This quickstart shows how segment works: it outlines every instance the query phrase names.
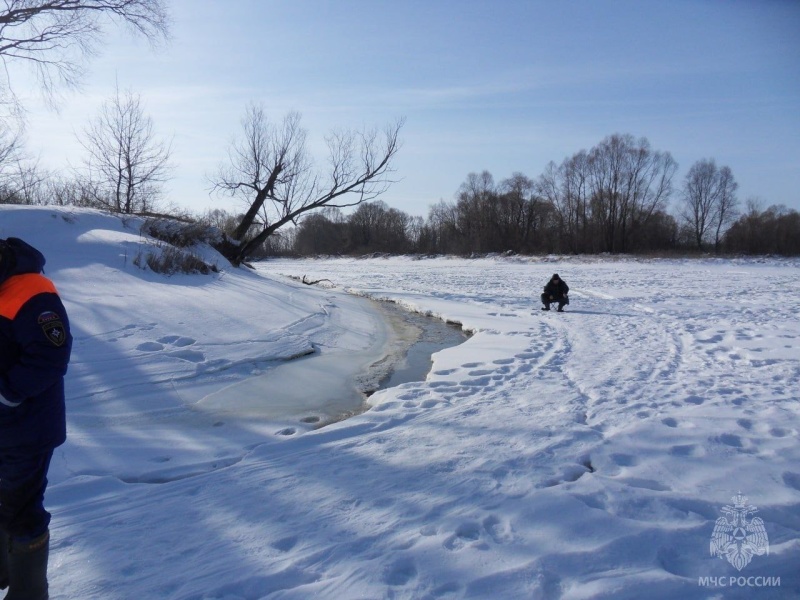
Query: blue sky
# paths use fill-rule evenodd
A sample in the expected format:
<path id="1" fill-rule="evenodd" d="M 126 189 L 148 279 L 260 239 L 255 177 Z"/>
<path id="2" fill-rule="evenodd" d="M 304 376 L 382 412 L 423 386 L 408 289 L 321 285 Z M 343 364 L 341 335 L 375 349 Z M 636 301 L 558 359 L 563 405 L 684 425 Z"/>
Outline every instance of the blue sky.
<path id="1" fill-rule="evenodd" d="M 654 149 L 669 151 L 680 165 L 676 185 L 695 161 L 709 157 L 733 170 L 742 204 L 749 198 L 800 209 L 800 2 L 793 0 L 548 1 L 528 0 L 226 0 L 172 0 L 173 36 L 171 43 L 155 51 L 120 29 L 110 30 L 103 53 L 93 60 L 81 91 L 64 93 L 58 114 L 47 108 L 30 85 L 23 94 L 28 110 L 27 144 L 46 167 L 59 168 L 79 163 L 82 151 L 75 138 L 118 84 L 140 94 L 159 134 L 172 140 L 175 177 L 168 186 L 168 200 L 197 212 L 213 207 L 240 209 L 233 201 L 209 198 L 206 176 L 218 167 L 250 101 L 261 102 L 276 122 L 290 111 L 299 111 L 321 163 L 324 135 L 335 128 L 382 126 L 404 116 L 403 145 L 395 165 L 398 182 L 383 198 L 389 205 L 422 217 L 439 199 L 450 200 L 470 172 L 490 171 L 498 182 L 517 171 L 536 179 L 550 160 L 558 162 L 616 132 L 647 138 Z"/>

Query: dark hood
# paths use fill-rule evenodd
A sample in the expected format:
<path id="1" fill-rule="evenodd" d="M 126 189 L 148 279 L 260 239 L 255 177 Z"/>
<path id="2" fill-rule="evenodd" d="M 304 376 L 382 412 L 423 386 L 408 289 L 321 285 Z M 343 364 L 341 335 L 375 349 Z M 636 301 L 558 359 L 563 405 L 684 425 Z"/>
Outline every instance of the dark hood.
<path id="1" fill-rule="evenodd" d="M 46 260 L 42 253 L 19 238 L 10 237 L 5 240 L 0 239 L 0 253 L 2 253 L 2 258 L 0 258 L 0 284 L 13 275 L 29 273 L 42 273 Z"/>

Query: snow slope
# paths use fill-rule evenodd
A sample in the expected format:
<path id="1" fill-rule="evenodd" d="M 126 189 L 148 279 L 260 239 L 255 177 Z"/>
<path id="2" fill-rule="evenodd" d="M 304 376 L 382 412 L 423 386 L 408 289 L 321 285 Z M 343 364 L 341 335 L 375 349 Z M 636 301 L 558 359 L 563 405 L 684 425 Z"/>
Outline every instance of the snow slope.
<path id="1" fill-rule="evenodd" d="M 272 261 L 259 265 L 257 273 L 223 268 L 221 275 L 164 277 L 136 269 L 131 258 L 146 241 L 133 224 L 89 210 L 0 208 L 0 238 L 17 234 L 40 248 L 69 310 L 76 342 L 68 383 L 69 439 L 54 459 L 47 502 L 54 515 L 50 586 L 53 599 L 477 598 L 790 598 L 800 596 L 800 397 L 800 269 L 792 261 L 650 261 L 579 259 L 412 259 Z M 314 430 L 309 420 L 328 418 L 354 401 L 353 387 L 365 369 L 392 346 L 394 336 L 372 306 L 344 289 L 451 320 L 476 333 L 465 344 L 438 353 L 426 382 L 409 383 L 373 394 L 369 412 Z M 769 535 L 769 550 L 740 570 L 708 551 L 716 519 L 739 490 L 755 505 Z M 556 270 L 572 286 L 572 302 L 566 314 L 542 313 L 533 297 Z M 330 279 L 341 288 L 306 287 L 280 275 Z M 304 405 L 311 395 L 326 403 Z M 313 350 L 310 357 L 284 361 Z"/>
<path id="2" fill-rule="evenodd" d="M 139 233 L 140 220 L 119 218 L 94 211 L 0 206 L 0 237 L 18 236 L 34 244 L 47 256 L 46 273 L 56 283 L 71 317 L 74 346 L 67 382 L 70 442 L 54 460 L 50 479 L 55 482 L 73 475 L 110 475 L 129 481 L 160 479 L 207 471 L 209 464 L 225 464 L 242 458 L 242 434 L 250 446 L 275 428 L 275 422 L 219 425 L 233 407 L 247 417 L 236 388 L 287 368 L 303 377 L 302 365 L 327 363 L 327 380 L 314 368 L 314 379 L 303 386 L 330 387 L 346 410 L 364 402 L 356 390 L 356 379 L 390 342 L 392 333 L 377 313 L 364 300 L 320 291 L 308 291 L 231 267 L 209 248 L 197 250 L 229 268 L 214 276 L 161 276 L 134 266 L 134 256 L 159 249 L 156 242 Z M 293 427 L 299 414 L 328 415 L 309 400 L 278 411 L 273 404 L 290 404 L 292 387 L 261 409 L 275 418 L 289 416 Z M 176 425 L 189 427 L 191 444 L 176 443 Z M 288 363 L 281 362 L 312 353 L 310 357 Z"/>

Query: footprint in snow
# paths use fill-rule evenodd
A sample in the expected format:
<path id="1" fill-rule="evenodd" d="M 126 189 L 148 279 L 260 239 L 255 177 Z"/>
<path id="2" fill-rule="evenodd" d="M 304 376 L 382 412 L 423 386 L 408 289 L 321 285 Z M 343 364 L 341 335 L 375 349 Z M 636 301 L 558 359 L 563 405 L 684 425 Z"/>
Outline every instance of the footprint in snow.
<path id="1" fill-rule="evenodd" d="M 699 444 L 687 444 L 683 445 L 678 445 L 672 446 L 669 450 L 669 454 L 673 456 L 684 457 L 691 457 L 696 458 L 705 456 L 705 450 Z"/>
<path id="2" fill-rule="evenodd" d="M 505 544 L 511 542 L 513 538 L 513 531 L 509 523 L 499 518 L 494 515 L 490 515 L 483 520 L 483 525 L 484 529 L 491 538 L 496 544 Z"/>
<path id="3" fill-rule="evenodd" d="M 383 578 L 384 583 L 393 586 L 404 586 L 416 578 L 418 573 L 417 568 L 414 562 L 411 558 L 403 557 L 388 565 L 384 571 Z"/>
<path id="4" fill-rule="evenodd" d="M 458 387 L 458 384 L 456 382 L 448 381 L 444 381 L 442 382 L 434 382 L 430 383 L 428 387 L 433 389 L 442 388 L 451 388 Z"/>
<path id="5" fill-rule="evenodd" d="M 611 460 L 617 465 L 623 467 L 630 467 L 638 465 L 640 461 L 636 456 L 630 454 L 620 453 L 615 453 L 610 455 Z"/>
<path id="6" fill-rule="evenodd" d="M 508 359 L 498 359 L 493 361 L 493 364 L 500 365 L 506 365 L 510 364 L 514 362 L 514 359 L 510 358 L 506 358 Z"/>
<path id="7" fill-rule="evenodd" d="M 287 552 L 293 549 L 296 545 L 298 541 L 298 536 L 289 536 L 278 540 L 271 544 L 272 547 L 282 552 Z"/>
<path id="8" fill-rule="evenodd" d="M 789 472 L 785 472 L 782 476 L 784 483 L 788 486 L 800 492 L 800 473 Z"/>
<path id="9" fill-rule="evenodd" d="M 155 352 L 160 351 L 164 349 L 164 345 L 157 342 L 145 342 L 136 346 L 136 350 L 144 352 Z"/>
<path id="10" fill-rule="evenodd" d="M 546 488 L 553 487 L 567 483 L 573 483 L 588 473 L 594 472 L 594 469 L 582 464 L 578 465 L 568 465 L 561 468 L 560 474 L 544 481 L 539 485 Z"/>
<path id="11" fill-rule="evenodd" d="M 439 376 L 443 376 L 452 374 L 458 371 L 456 370 L 458 369 L 445 369 L 447 370 L 442 370 L 436 371 L 432 374 Z"/>
<path id="12" fill-rule="evenodd" d="M 453 535 L 449 536 L 444 543 L 444 547 L 449 550 L 454 551 L 460 550 L 469 544 L 476 542 L 480 539 L 480 527 L 479 523 L 473 521 L 469 521 L 462 524 L 458 527 Z"/>
<path id="13" fill-rule="evenodd" d="M 714 439 L 717 441 L 728 446 L 736 448 L 742 448 L 744 444 L 741 437 L 737 435 L 731 434 L 723 434 Z"/>
<path id="14" fill-rule="evenodd" d="M 478 376 L 477 378 L 463 381 L 462 384 L 465 386 L 472 387 L 487 388 L 491 383 L 491 378 L 484 376 Z"/>
<path id="15" fill-rule="evenodd" d="M 192 338 L 174 335 L 169 335 L 158 339 L 157 342 L 170 345 L 181 348 L 195 344 L 196 340 Z"/>

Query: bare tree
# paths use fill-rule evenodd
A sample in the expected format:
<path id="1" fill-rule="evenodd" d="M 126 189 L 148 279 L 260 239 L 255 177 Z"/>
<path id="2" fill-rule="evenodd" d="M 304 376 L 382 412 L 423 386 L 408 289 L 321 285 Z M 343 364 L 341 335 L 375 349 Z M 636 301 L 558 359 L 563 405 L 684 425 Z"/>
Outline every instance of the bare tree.
<path id="1" fill-rule="evenodd" d="M 96 196 L 92 191 L 85 189 L 84 182 L 76 178 L 69 178 L 59 174 L 51 174 L 45 183 L 45 193 L 47 197 L 47 204 L 51 204 L 57 206 L 93 206 L 92 201 Z"/>
<path id="2" fill-rule="evenodd" d="M 691 226 L 697 248 L 702 248 L 705 237 L 710 226 L 716 200 L 717 188 L 715 180 L 717 176 L 717 168 L 714 160 L 701 160 L 692 165 L 685 178 L 682 193 L 682 203 L 681 218 Z"/>
<path id="3" fill-rule="evenodd" d="M 397 254 L 407 252 L 410 247 L 408 231 L 412 217 L 394 208 L 391 208 L 382 201 L 361 204 L 348 219 L 350 251 L 359 253 L 376 252 L 385 252 Z"/>
<path id="4" fill-rule="evenodd" d="M 583 150 L 571 157 L 565 159 L 558 168 L 553 162 L 549 163 L 537 182 L 537 191 L 554 209 L 559 228 L 560 248 L 575 253 L 592 251 L 592 242 L 589 236 L 590 230 L 590 219 L 589 160 L 587 151 Z"/>
<path id="5" fill-rule="evenodd" d="M 332 208 L 328 210 L 324 209 L 320 211 L 311 213 L 304 217 L 299 227 L 295 228 L 294 245 L 293 249 L 303 255 L 332 254 L 339 254 L 345 251 L 348 244 L 347 237 L 347 225 L 340 211 Z M 270 245 L 281 235 L 279 233 L 270 237 L 268 241 Z"/>
<path id="6" fill-rule="evenodd" d="M 81 78 L 86 60 L 96 52 L 106 23 L 110 20 L 122 22 L 154 44 L 169 37 L 169 19 L 164 0 L 5 0 L 4 7 L 0 9 L 0 59 L 6 68 L 0 70 L 0 97 L 14 99 L 8 68 L 9 61 L 26 63 L 35 68 L 44 91 L 50 95 L 59 83 L 68 86 L 75 86 Z"/>
<path id="7" fill-rule="evenodd" d="M 25 205 L 43 205 L 48 203 L 47 190 L 48 173 L 40 168 L 37 161 L 29 159 L 18 159 L 0 186 L 0 203 L 9 203 Z"/>
<path id="8" fill-rule="evenodd" d="M 22 155 L 23 149 L 22 135 L 21 131 L 11 129 L 6 122 L 0 120 L 0 179 L 6 178 L 7 173 Z"/>
<path id="9" fill-rule="evenodd" d="M 736 196 L 736 191 L 738 188 L 738 184 L 734 179 L 731 169 L 726 166 L 722 166 L 719 172 L 719 193 L 717 205 L 713 218 L 715 227 L 715 252 L 719 253 L 723 235 L 736 219 L 738 215 L 738 200 Z"/>
<path id="10" fill-rule="evenodd" d="M 607 138 L 589 152 L 589 186 L 592 202 L 592 215 L 598 217 L 604 235 L 606 250 L 610 252 L 627 251 L 631 232 L 646 222 L 658 211 L 663 209 L 672 191 L 672 179 L 677 169 L 677 164 L 668 152 L 652 151 L 646 138 L 635 139 L 630 135 L 615 134 Z"/>
<path id="11" fill-rule="evenodd" d="M 753 254 L 776 254 L 786 256 L 800 256 L 800 213 L 783 205 L 774 205 L 763 210 L 763 200 L 757 198 L 748 198 L 746 205 L 746 212 L 739 217 L 724 234 L 724 245 L 729 252 Z"/>
<path id="12" fill-rule="evenodd" d="M 457 201 L 456 207 L 457 225 L 463 240 L 472 251 L 483 252 L 503 251 L 502 243 L 496 230 L 497 216 L 497 205 L 498 191 L 492 174 L 485 170 L 480 173 L 472 172 L 468 174 L 466 181 L 462 183 L 456 195 Z"/>
<path id="13" fill-rule="evenodd" d="M 11 129 L 6 122 L 0 120 L 0 204 L 41 204 L 45 202 L 44 185 L 47 175 L 39 166 L 36 160 L 28 156 L 24 149 L 23 131 L 19 129 Z"/>
<path id="14" fill-rule="evenodd" d="M 86 164 L 89 179 L 102 196 L 98 199 L 113 211 L 124 213 L 145 212 L 153 210 L 163 191 L 163 184 L 169 179 L 172 167 L 170 163 L 170 145 L 156 139 L 151 118 L 145 115 L 140 95 L 128 91 L 123 94 L 117 89 L 115 95 L 105 102 L 96 120 L 86 128 L 85 138 L 79 140 L 88 153 Z"/>
<path id="15" fill-rule="evenodd" d="M 713 159 L 702 159 L 693 164 L 685 177 L 682 193 L 682 201 L 681 218 L 691 227 L 696 245 L 700 250 L 713 231 L 715 247 L 718 251 L 724 229 L 731 224 L 735 218 L 737 202 L 735 192 L 738 186 L 729 167 L 718 168 Z"/>
<path id="16" fill-rule="evenodd" d="M 230 146 L 227 161 L 211 179 L 212 189 L 216 193 L 242 199 L 249 206 L 233 236 L 237 247 L 224 250 L 233 264 L 240 264 L 273 233 L 306 212 L 326 207 L 344 208 L 374 199 L 386 191 L 392 182 L 389 176 L 393 159 L 400 147 L 398 136 L 403 124 L 402 119 L 387 127 L 381 139 L 377 131 L 339 131 L 327 136 L 328 162 L 324 171 L 315 170 L 306 143 L 306 131 L 300 127 L 300 114 L 289 113 L 279 127 L 270 123 L 262 106 L 253 104 L 247 107 L 242 123 L 243 135 Z"/>
<path id="17" fill-rule="evenodd" d="M 511 177 L 500 182 L 498 202 L 499 232 L 506 248 L 517 252 L 530 250 L 536 244 L 542 217 L 541 210 L 542 200 L 535 195 L 536 183 L 525 175 L 519 172 L 514 172 Z"/>
<path id="18" fill-rule="evenodd" d="M 424 251 L 449 254 L 463 251 L 466 240 L 459 223 L 458 210 L 454 204 L 440 200 L 437 204 L 430 206 L 427 221 L 427 229 L 425 233 L 425 244 Z"/>

